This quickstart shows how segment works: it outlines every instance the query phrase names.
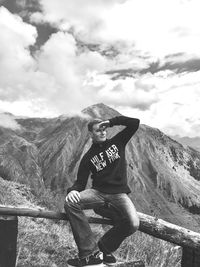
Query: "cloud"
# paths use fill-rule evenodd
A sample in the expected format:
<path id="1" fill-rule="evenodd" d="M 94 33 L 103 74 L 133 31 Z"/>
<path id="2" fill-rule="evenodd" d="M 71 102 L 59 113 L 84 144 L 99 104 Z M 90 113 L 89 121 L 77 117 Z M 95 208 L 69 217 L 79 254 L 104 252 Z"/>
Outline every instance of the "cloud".
<path id="1" fill-rule="evenodd" d="M 109 105 L 120 106 L 127 106 L 135 108 L 142 110 L 146 110 L 150 108 L 151 105 L 159 100 L 158 96 L 157 89 L 154 84 L 146 82 L 145 77 L 141 78 L 127 78 L 120 80 L 121 79 L 115 80 L 110 80 L 109 75 L 95 75 L 95 74 L 91 77 L 89 77 L 87 84 L 90 92 L 95 89 L 96 93 L 96 98 L 99 102 L 103 102 Z"/>
<path id="2" fill-rule="evenodd" d="M 92 30 L 94 31 L 96 27 L 100 26 L 101 22 L 102 15 L 101 14 L 112 7 L 117 4 L 122 4 L 126 2 L 126 0 L 112 0 L 108 1 L 104 0 L 96 0 L 95 2 L 91 0 L 85 0 L 84 3 L 80 0 L 76 0 L 72 2 L 72 1 L 68 0 L 60 2 L 53 0 L 47 1 L 49 0 L 41 0 L 40 2 L 43 12 L 40 17 L 42 21 L 48 21 L 55 24 L 61 28 L 66 30 L 72 26 L 76 27 L 76 31 L 85 31 L 85 28 L 89 27 L 88 31 Z M 35 19 L 35 14 L 33 14 L 32 19 Z M 36 15 L 37 16 L 39 21 L 39 15 L 37 12 Z"/>
<path id="3" fill-rule="evenodd" d="M 25 102 L 24 109 L 31 116 L 36 116 L 45 115 L 45 110 L 47 116 L 52 114 L 56 115 L 69 112 L 73 110 L 80 110 L 86 106 L 92 104 L 93 98 L 95 91 L 92 96 L 88 95 L 83 86 L 86 74 L 91 71 L 103 72 L 106 69 L 107 61 L 102 55 L 95 51 L 84 50 L 80 53 L 78 50 L 76 41 L 72 35 L 68 33 L 60 32 L 51 35 L 49 39 L 33 57 L 29 52 L 28 47 L 36 42 L 37 34 L 36 28 L 28 24 L 23 22 L 19 16 L 11 14 L 8 10 L 2 7 L 0 10 L 0 27 L 2 40 L 0 44 L 0 54 L 1 58 L 0 65 L 0 100 L 3 101 L 5 108 L 12 109 L 9 103 L 13 103 L 16 107 Z M 19 108 L 17 112 L 23 109 Z"/>
<path id="4" fill-rule="evenodd" d="M 160 70 L 164 69 L 175 70 L 180 73 L 181 72 L 192 72 L 199 71 L 200 69 L 200 58 L 192 58 L 191 56 L 191 59 L 187 60 L 185 58 L 183 62 L 175 60 L 170 62 L 170 61 L 165 63 L 164 66 L 161 67 Z"/>
<path id="5" fill-rule="evenodd" d="M 179 72 L 192 71 L 198 71 L 200 55 L 199 49 L 200 31 L 198 26 L 200 22 L 200 18 L 198 12 L 200 5 L 198 1 L 186 1 L 172 0 L 164 2 L 158 0 L 124 1 L 109 1 L 101 0 L 97 1 L 87 0 L 83 4 L 81 0 L 77 0 L 72 2 L 68 0 L 61 2 L 53 0 L 41 0 L 41 4 L 43 12 L 33 14 L 31 19 L 38 23 L 50 23 L 60 31 L 67 31 L 72 33 L 76 40 L 88 45 L 91 50 L 91 44 L 96 45 L 96 52 L 108 58 L 110 54 L 113 58 L 109 58 L 106 67 L 108 68 L 101 71 L 105 72 L 112 73 L 111 79 L 120 79 L 128 77 L 133 77 L 138 74 L 140 75 L 168 70 Z M 188 20 L 185 19 L 190 14 L 194 15 Z M 94 67 L 93 71 L 97 71 Z"/>
<path id="6" fill-rule="evenodd" d="M 43 72 L 54 78 L 55 83 L 54 92 L 47 97 L 49 102 L 52 106 L 59 107 L 59 112 L 65 112 L 68 110 L 77 109 L 81 109 L 88 105 L 92 104 L 92 99 L 95 94 L 95 91 L 91 92 L 90 96 L 84 86 L 85 77 L 88 73 L 92 71 L 101 72 L 105 69 L 108 61 L 97 52 L 85 51 L 79 54 L 77 48 L 75 39 L 71 35 L 67 33 L 63 33 L 59 32 L 59 33 L 52 35 L 51 37 L 42 48 L 40 53 L 38 55 L 38 68 Z"/>
<path id="7" fill-rule="evenodd" d="M 25 23 L 17 16 L 12 15 L 5 9 L 0 10 L 4 16 L 1 20 L 5 34 L 7 34 L 12 43 L 16 44 L 16 48 L 13 52 L 13 46 L 5 44 L 2 50 L 5 60 L 1 62 L 3 72 L 0 81 L 0 98 L 5 101 L 15 102 L 15 105 L 26 100 L 30 103 L 25 108 L 32 107 L 37 100 L 37 109 L 33 109 L 33 113 L 40 114 L 42 111 L 50 109 L 55 110 L 56 114 L 70 112 L 73 110 L 79 110 L 95 102 L 104 102 L 108 104 L 129 106 L 144 110 L 148 109 L 154 103 L 158 101 L 156 89 L 153 85 L 145 83 L 143 79 L 127 79 L 115 81 L 110 80 L 109 76 L 101 74 L 115 66 L 122 67 L 126 62 L 129 54 L 135 52 L 126 43 L 118 41 L 116 45 L 117 50 L 123 47 L 126 53 L 120 54 L 114 59 L 109 59 L 97 51 L 91 51 L 88 49 L 80 50 L 76 39 L 70 34 L 66 32 L 59 32 L 51 35 L 49 39 L 36 54 L 34 58 L 27 52 L 27 47 L 35 43 L 37 35 L 36 28 Z M 112 1 L 108 4 L 103 1 L 99 1 L 99 7 L 103 10 L 107 7 L 111 8 L 115 5 Z M 138 58 L 129 63 L 137 69 L 138 67 L 137 62 L 144 64 L 144 59 L 137 57 Z M 88 82 L 88 77 L 94 76 L 94 82 Z M 49 2 L 49 4 L 53 3 L 53 6 L 60 7 L 56 2 Z M 95 5 L 91 4 L 91 10 L 96 10 Z M 8 57 L 11 60 L 5 69 Z M 87 14 L 88 10 L 84 8 L 83 13 Z M 73 4 L 72 9 L 77 5 Z M 19 35 L 16 35 L 16 28 Z M 98 78 L 101 83 L 98 85 Z M 9 20 L 13 23 L 8 24 Z"/>
<path id="8" fill-rule="evenodd" d="M 21 126 L 17 123 L 15 119 L 12 115 L 0 113 L 0 127 L 9 128 L 15 130 L 21 129 L 20 128 Z"/>
<path id="9" fill-rule="evenodd" d="M 1 57 L 0 66 L 0 95 L 1 99 L 7 100 L 8 99 L 12 101 L 20 96 L 23 90 L 23 85 L 26 81 L 26 73 L 30 68 L 34 68 L 34 61 L 30 55 L 28 51 L 28 47 L 34 43 L 37 36 L 36 29 L 32 26 L 23 22 L 19 16 L 11 14 L 8 10 L 1 6 L 0 11 L 0 30 L 1 34 L 0 51 L 0 59 Z"/>
<path id="10" fill-rule="evenodd" d="M 123 41 L 131 47 L 134 45 L 140 51 L 153 57 L 159 58 L 163 58 L 167 55 L 182 52 L 199 56 L 199 41 L 200 31 L 198 26 L 200 22 L 200 17 L 198 16 L 199 4 L 199 0 L 187 1 L 172 0 L 166 1 L 154 0 L 150 1 L 146 0 L 134 1 L 113 1 L 97 0 L 99 1 L 86 0 L 83 5 L 82 0 L 71 1 L 69 0 L 60 2 L 55 0 L 41 0 L 41 4 L 43 9 L 43 13 L 32 15 L 37 17 L 37 21 L 47 21 L 55 25 L 61 30 L 73 30 L 74 34 L 84 41 L 91 43 L 115 43 L 118 41 L 123 45 Z M 124 50 L 122 45 L 121 50 Z"/>
<path id="11" fill-rule="evenodd" d="M 150 106 L 148 110 L 137 109 L 133 107 L 123 106 L 119 107 L 119 111 L 124 114 L 135 117 L 139 117 L 142 123 L 158 128 L 164 132 L 169 135 L 174 135 L 178 134 L 181 136 L 187 136 L 194 137 L 199 135 L 198 129 L 200 124 L 199 105 L 200 107 L 200 89 L 199 91 L 200 83 L 200 71 L 192 73 L 188 73 L 186 72 L 178 75 L 177 76 L 175 72 L 163 71 L 155 75 L 143 76 L 146 77 L 146 82 L 149 83 L 154 84 L 155 88 L 157 88 L 157 96 L 159 100 L 155 102 Z"/>
<path id="12" fill-rule="evenodd" d="M 198 1 L 187 1 L 171 0 L 167 1 L 153 0 L 130 1 L 85 0 L 84 5 L 82 0 L 69 1 L 41 0 L 41 12 L 35 12 L 31 17 L 31 21 L 35 22 L 34 26 L 24 22 L 18 15 L 13 15 L 6 8 L 0 7 L 0 29 L 1 33 L 0 52 L 0 105 L 2 109 L 21 115 L 38 116 L 55 116 L 65 113 L 71 113 L 76 112 L 94 103 L 102 102 L 127 113 L 131 116 L 139 116 L 144 123 L 163 129 L 167 133 L 172 133 L 177 131 L 181 134 L 194 135 L 199 123 L 198 113 L 199 101 L 199 62 L 200 54 L 199 49 L 200 31 L 198 26 L 200 22 Z M 48 40 L 32 55 L 29 47 L 36 46 L 39 32 L 36 23 L 43 25 L 48 22 L 58 31 L 49 36 Z"/>

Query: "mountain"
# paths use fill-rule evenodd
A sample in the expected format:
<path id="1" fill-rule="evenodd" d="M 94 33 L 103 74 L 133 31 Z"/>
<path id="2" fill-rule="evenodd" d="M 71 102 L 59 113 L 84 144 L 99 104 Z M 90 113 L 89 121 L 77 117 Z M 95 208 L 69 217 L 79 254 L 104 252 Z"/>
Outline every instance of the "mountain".
<path id="1" fill-rule="evenodd" d="M 200 151 L 200 137 L 192 137 L 194 138 L 188 137 L 181 137 L 178 135 L 174 135 L 176 136 L 170 136 L 174 139 L 185 146 L 189 146 L 199 151 Z"/>
<path id="2" fill-rule="evenodd" d="M 88 119 L 92 117 L 99 117 L 103 119 L 107 119 L 120 114 L 117 111 L 103 104 L 97 104 L 87 108 L 82 111 L 82 115 L 72 116 L 71 117 L 63 116 L 51 119 L 43 118 L 15 118 L 16 122 L 20 125 L 20 129 L 14 130 L 0 127 L 0 175 L 3 179 L 28 185 L 31 189 L 35 196 L 43 189 L 47 188 L 53 192 L 60 192 L 64 197 L 67 188 L 74 182 L 80 160 L 83 155 L 91 145 L 91 141 L 88 135 L 87 127 Z M 157 129 L 141 124 L 138 130 L 127 145 L 127 159 L 128 181 L 132 191 L 131 196 L 136 206 L 137 210 L 148 214 L 157 216 L 169 221 L 197 231 L 200 230 L 199 222 L 200 204 L 200 153 L 190 147 L 186 147 L 169 137 Z M 124 127 L 121 126 L 108 129 L 108 137 L 111 137 Z"/>

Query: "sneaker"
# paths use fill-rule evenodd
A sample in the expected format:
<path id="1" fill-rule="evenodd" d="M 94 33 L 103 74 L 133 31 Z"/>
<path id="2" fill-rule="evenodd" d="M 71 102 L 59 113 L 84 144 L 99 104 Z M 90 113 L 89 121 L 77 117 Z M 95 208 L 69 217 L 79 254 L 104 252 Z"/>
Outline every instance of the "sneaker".
<path id="1" fill-rule="evenodd" d="M 103 261 L 103 253 L 99 251 L 85 258 L 81 259 L 77 258 L 73 259 L 70 259 L 67 261 L 68 267 L 81 267 L 85 266 L 96 267 L 102 267 L 104 266 Z"/>
<path id="2" fill-rule="evenodd" d="M 113 254 L 109 253 L 110 254 L 103 253 L 103 261 L 106 265 L 110 265 L 110 266 L 115 264 L 116 263 L 116 259 Z"/>

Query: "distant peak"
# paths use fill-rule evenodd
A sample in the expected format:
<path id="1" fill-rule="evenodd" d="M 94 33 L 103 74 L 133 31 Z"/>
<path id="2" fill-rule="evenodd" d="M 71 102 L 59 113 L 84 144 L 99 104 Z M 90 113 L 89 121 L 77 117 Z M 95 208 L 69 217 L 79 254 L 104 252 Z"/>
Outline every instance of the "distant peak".
<path id="1" fill-rule="evenodd" d="M 120 113 L 116 110 L 108 106 L 103 103 L 99 103 L 92 105 L 88 107 L 81 111 L 84 113 L 89 115 L 94 118 L 94 117 L 99 118 L 105 119 L 120 115 Z"/>
<path id="2" fill-rule="evenodd" d="M 110 107 L 108 106 L 103 103 L 96 103 L 98 104 L 94 104 L 90 106 L 89 106 L 84 109 L 83 110 L 82 112 L 89 110 L 96 109 L 96 108 L 101 109 L 105 109 Z"/>

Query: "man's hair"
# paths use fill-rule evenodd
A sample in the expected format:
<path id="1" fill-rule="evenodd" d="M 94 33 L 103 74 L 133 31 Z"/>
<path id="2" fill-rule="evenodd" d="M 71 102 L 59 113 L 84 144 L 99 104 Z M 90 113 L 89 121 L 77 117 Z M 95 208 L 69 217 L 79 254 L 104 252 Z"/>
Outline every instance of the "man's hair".
<path id="1" fill-rule="evenodd" d="M 93 131 L 93 127 L 94 125 L 99 123 L 103 121 L 102 120 L 98 118 L 91 120 L 88 124 L 88 131 L 92 132 Z"/>

